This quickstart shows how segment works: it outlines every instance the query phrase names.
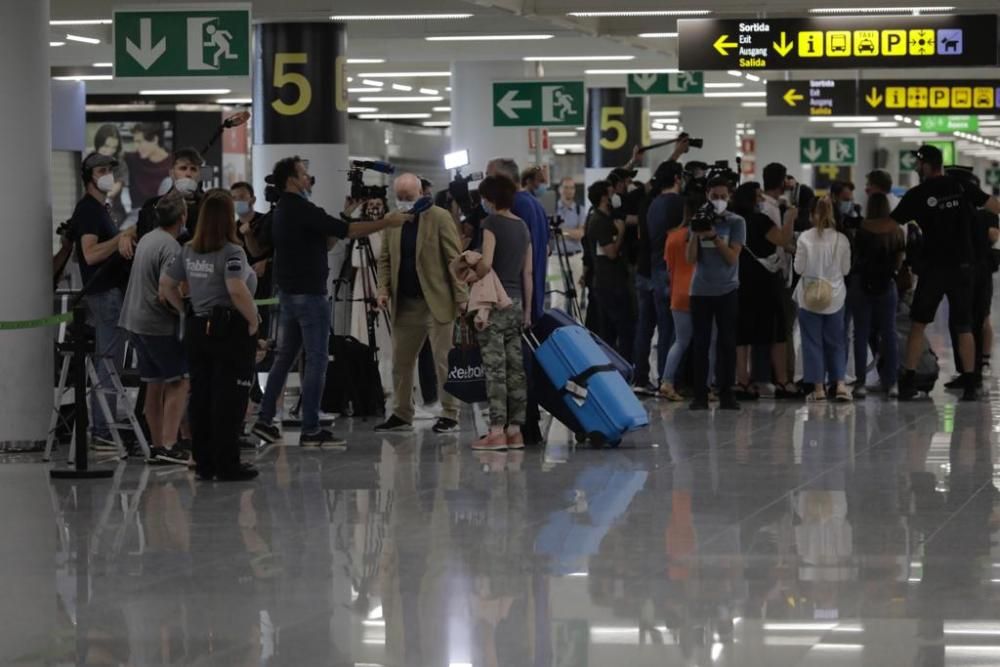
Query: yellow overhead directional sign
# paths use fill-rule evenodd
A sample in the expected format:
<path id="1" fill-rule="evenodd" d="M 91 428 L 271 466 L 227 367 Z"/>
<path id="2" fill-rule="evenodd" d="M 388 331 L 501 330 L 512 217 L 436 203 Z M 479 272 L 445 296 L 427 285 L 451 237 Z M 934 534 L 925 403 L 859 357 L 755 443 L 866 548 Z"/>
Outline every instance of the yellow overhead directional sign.
<path id="1" fill-rule="evenodd" d="M 718 52 L 724 56 L 729 56 L 729 51 L 727 50 L 736 48 L 740 45 L 735 42 L 725 41 L 729 39 L 729 34 L 723 34 L 714 42 L 713 46 Z"/>
<path id="2" fill-rule="evenodd" d="M 972 109 L 995 112 L 1000 111 L 1000 81 L 990 79 L 986 80 L 871 80 L 861 82 L 864 97 L 858 100 L 858 113 L 862 114 L 887 110 L 891 111 L 902 110 L 913 112 L 932 110 L 937 114 L 947 115 L 949 111 L 959 114 L 967 113 Z"/>
<path id="3" fill-rule="evenodd" d="M 865 97 L 866 101 L 874 108 L 878 108 L 882 102 L 884 98 L 880 93 L 879 95 L 878 89 L 872 87 L 869 93 Z"/>
<path id="4" fill-rule="evenodd" d="M 858 30 L 853 32 L 853 55 L 857 57 L 871 57 L 879 55 L 879 45 L 880 43 L 878 30 Z"/>
<path id="5" fill-rule="evenodd" d="M 798 93 L 795 88 L 790 88 L 783 97 L 784 101 L 791 107 L 796 107 L 798 102 L 805 99 L 804 95 Z"/>
<path id="6" fill-rule="evenodd" d="M 785 56 L 793 49 L 795 45 L 794 41 L 788 43 L 786 34 L 783 30 L 780 34 L 780 42 L 774 42 L 773 46 L 778 55 Z"/>
<path id="7" fill-rule="evenodd" d="M 807 58 L 820 57 L 824 56 L 824 34 L 819 31 L 804 31 L 799 34 L 798 45 L 799 43 L 798 56 Z"/>

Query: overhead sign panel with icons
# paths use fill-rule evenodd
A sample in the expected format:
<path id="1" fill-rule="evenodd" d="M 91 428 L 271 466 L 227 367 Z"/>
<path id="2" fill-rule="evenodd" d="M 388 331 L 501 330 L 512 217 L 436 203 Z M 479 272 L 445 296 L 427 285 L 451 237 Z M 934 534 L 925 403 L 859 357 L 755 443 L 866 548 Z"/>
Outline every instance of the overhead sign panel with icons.
<path id="1" fill-rule="evenodd" d="M 681 70 L 716 70 L 872 68 L 997 66 L 997 16 L 991 15 L 937 16 L 902 16 L 826 17 L 790 19 L 682 19 L 678 21 L 679 41 L 679 66 Z"/>
<path id="2" fill-rule="evenodd" d="M 1000 110 L 1000 80 L 984 79 L 953 80 L 867 80 L 859 82 L 858 111 L 863 114 L 928 113 L 944 115 L 956 114 L 995 113 Z"/>
<path id="3" fill-rule="evenodd" d="M 975 132 L 979 130 L 978 116 L 930 115 L 922 115 L 920 118 L 920 128 L 921 132 L 930 133 L 940 133 L 961 131 L 970 132 Z"/>
<path id="4" fill-rule="evenodd" d="M 767 116 L 851 116 L 856 114 L 857 84 L 850 80 L 815 79 L 798 81 L 767 81 Z"/>

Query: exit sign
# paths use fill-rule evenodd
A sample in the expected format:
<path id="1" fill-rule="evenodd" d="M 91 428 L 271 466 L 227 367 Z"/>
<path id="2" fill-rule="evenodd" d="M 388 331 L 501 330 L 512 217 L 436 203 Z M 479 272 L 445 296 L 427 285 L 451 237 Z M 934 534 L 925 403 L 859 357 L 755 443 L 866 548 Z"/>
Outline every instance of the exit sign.
<path id="1" fill-rule="evenodd" d="M 979 127 L 978 116 L 972 115 L 925 115 L 920 117 L 920 131 L 927 133 L 937 133 L 961 131 L 970 132 L 977 132 Z"/>

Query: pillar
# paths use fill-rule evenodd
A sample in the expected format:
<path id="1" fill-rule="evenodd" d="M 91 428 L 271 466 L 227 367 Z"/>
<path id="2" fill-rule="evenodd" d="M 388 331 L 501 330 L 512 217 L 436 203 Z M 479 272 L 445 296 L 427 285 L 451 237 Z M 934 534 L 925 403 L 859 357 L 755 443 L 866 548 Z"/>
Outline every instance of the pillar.
<path id="1" fill-rule="evenodd" d="M 309 162 L 309 172 L 316 180 L 311 200 L 335 217 L 342 209 L 349 189 L 345 173 L 348 168 L 346 64 L 346 32 L 343 24 L 326 21 L 318 23 L 261 23 L 255 27 L 255 55 L 253 89 L 253 144 L 252 149 L 253 181 L 259 202 L 264 206 L 265 177 L 272 172 L 274 164 L 282 158 L 296 155 Z M 343 259 L 346 243 L 338 243 L 330 257 L 330 283 L 336 277 Z"/>
<path id="2" fill-rule="evenodd" d="M 0 40 L 14 57 L 6 58 L 0 69 L 0 86 L 9 93 L 0 98 L 0 141 L 9 156 L 18 156 L 0 165 L 0 198 L 4 203 L 3 231 L 5 240 L 0 246 L 0 321 L 23 320 L 45 317 L 53 312 L 51 260 L 52 246 L 50 170 L 50 77 L 48 51 L 49 31 L 49 0 L 38 0 L 30 3 L 0 3 Z M 53 327 L 18 330 L 0 330 L 0 449 L 24 449 L 43 446 L 53 405 Z"/>
<path id="3" fill-rule="evenodd" d="M 649 144 L 649 133 L 646 97 L 628 97 L 624 88 L 591 87 L 587 89 L 586 130 L 586 161 L 585 186 L 607 177 L 612 169 L 626 164 L 631 158 L 635 146 Z M 647 171 L 641 171 L 637 176 L 642 181 L 649 177 Z"/>
<path id="4" fill-rule="evenodd" d="M 514 81 L 532 79 L 523 63 L 515 61 L 494 62 L 490 61 L 457 61 L 452 64 L 451 88 L 451 151 L 468 149 L 470 162 L 464 173 L 484 170 L 487 162 L 494 157 L 512 157 L 522 169 L 527 165 L 535 162 L 534 153 L 529 148 L 527 127 L 492 127 L 493 111 L 492 85 L 494 81 Z"/>

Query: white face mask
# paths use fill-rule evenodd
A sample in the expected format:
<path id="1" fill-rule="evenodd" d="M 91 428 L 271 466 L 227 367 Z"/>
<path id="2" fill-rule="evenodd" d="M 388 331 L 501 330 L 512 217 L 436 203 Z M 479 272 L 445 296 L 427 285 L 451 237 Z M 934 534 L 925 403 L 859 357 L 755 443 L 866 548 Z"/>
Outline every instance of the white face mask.
<path id="1" fill-rule="evenodd" d="M 407 201 L 397 200 L 396 205 L 397 210 L 403 213 L 408 213 L 414 206 L 415 202 L 411 201 Z"/>
<path id="2" fill-rule="evenodd" d="M 101 192 L 108 193 L 113 189 L 115 182 L 113 174 L 107 173 L 98 178 L 96 182 L 96 186 Z"/>
<path id="3" fill-rule="evenodd" d="M 182 178 L 175 180 L 174 185 L 175 189 L 185 195 L 193 193 L 197 188 L 197 183 L 195 180 L 188 178 Z"/>
<path id="4" fill-rule="evenodd" d="M 622 204 L 621 198 L 619 194 L 616 193 L 612 195 L 611 201 L 611 205 L 613 209 L 621 208 Z"/>
<path id="5" fill-rule="evenodd" d="M 853 202 L 848 200 L 846 201 L 840 201 L 839 203 L 840 213 L 844 215 L 848 215 L 852 213 L 853 209 Z"/>
<path id="6" fill-rule="evenodd" d="M 728 201 L 719 199 L 715 199 L 717 200 L 712 200 L 712 204 L 717 214 L 723 214 L 727 209 L 728 205 Z"/>
<path id="7" fill-rule="evenodd" d="M 250 202 L 242 200 L 235 200 L 235 211 L 237 216 L 241 217 L 250 213 L 251 209 Z"/>

